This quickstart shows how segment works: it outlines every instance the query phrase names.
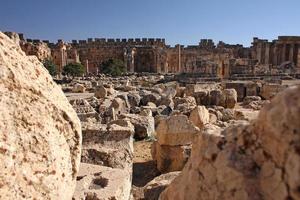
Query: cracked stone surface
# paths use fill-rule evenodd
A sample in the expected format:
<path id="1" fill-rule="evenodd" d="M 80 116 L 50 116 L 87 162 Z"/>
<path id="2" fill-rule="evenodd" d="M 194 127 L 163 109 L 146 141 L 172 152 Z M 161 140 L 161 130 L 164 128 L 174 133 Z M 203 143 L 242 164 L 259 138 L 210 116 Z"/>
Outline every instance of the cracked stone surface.
<path id="1" fill-rule="evenodd" d="M 183 199 L 196 200 L 207 199 L 237 200 L 250 199 L 265 199 L 269 200 L 300 199 L 300 155 L 299 151 L 300 143 L 300 87 L 292 87 L 280 93 L 268 104 L 261 110 L 257 119 L 251 122 L 242 122 L 236 125 L 231 126 L 222 131 L 221 129 L 208 129 L 198 136 L 196 140 L 193 144 L 191 157 L 182 172 L 160 196 L 160 200 Z"/>

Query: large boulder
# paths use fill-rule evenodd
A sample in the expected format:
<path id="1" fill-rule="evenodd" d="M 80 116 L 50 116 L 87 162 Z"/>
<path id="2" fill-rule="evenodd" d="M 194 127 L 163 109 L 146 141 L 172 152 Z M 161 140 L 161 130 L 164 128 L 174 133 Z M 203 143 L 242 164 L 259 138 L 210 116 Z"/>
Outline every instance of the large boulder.
<path id="1" fill-rule="evenodd" d="M 262 109 L 257 119 L 250 123 L 246 122 L 229 127 L 223 131 L 217 130 L 206 131 L 199 135 L 193 144 L 192 154 L 188 162 L 182 172 L 161 195 L 159 199 L 176 199 L 180 200 L 185 199 L 193 200 L 210 199 L 242 199 L 264 199 L 269 200 L 300 199 L 299 184 L 300 186 L 300 156 L 299 151 L 300 137 L 300 87 L 288 88 L 283 92 L 279 93 L 271 102 Z"/>
<path id="2" fill-rule="evenodd" d="M 194 138 L 195 137 L 196 137 L 199 132 L 199 128 L 194 125 L 191 121 L 189 121 L 188 117 L 184 115 L 173 115 L 175 116 L 170 116 L 169 118 L 161 120 L 158 126 L 156 131 L 157 137 L 157 139 L 160 145 L 169 145 L 173 146 L 180 145 L 184 145 L 191 144 Z"/>
<path id="3" fill-rule="evenodd" d="M 82 84 L 77 83 L 73 86 L 72 91 L 72 92 L 79 93 L 84 93 L 86 90 L 85 86 Z"/>
<path id="4" fill-rule="evenodd" d="M 105 98 L 108 94 L 106 93 L 108 93 L 106 88 L 102 85 L 98 86 L 97 85 L 95 92 L 95 97 L 100 99 Z"/>
<path id="5" fill-rule="evenodd" d="M 134 138 L 140 140 L 138 139 L 143 139 L 154 135 L 155 131 L 155 122 L 153 117 L 148 115 L 148 116 L 143 115 L 129 114 L 123 114 L 119 116 L 122 119 L 127 118 L 134 126 Z"/>
<path id="6" fill-rule="evenodd" d="M 0 140 L 0 147 L 1 151 L 0 158 L 0 199 L 71 199 L 76 185 L 76 176 L 79 168 L 81 143 L 81 129 L 80 122 L 75 112 L 60 88 L 54 82 L 48 72 L 38 60 L 35 56 L 27 57 L 20 47 L 18 46 L 0 31 L 0 113 L 1 117 L 0 128 L 1 135 Z"/>
<path id="7" fill-rule="evenodd" d="M 223 94 L 222 90 L 214 90 L 210 91 L 210 104 L 213 105 L 221 106 L 225 107 L 226 96 L 224 95 Z"/>

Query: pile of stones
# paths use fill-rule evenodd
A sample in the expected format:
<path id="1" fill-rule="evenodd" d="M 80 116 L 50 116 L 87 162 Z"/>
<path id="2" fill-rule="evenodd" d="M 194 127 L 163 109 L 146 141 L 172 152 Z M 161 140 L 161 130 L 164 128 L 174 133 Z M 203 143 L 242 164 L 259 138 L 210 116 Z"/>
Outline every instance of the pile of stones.
<path id="1" fill-rule="evenodd" d="M 300 126 L 300 95 L 299 87 L 291 87 L 276 95 L 280 91 L 277 86 L 262 90 L 262 96 L 245 96 L 239 103 L 237 91 L 232 88 L 226 88 L 220 83 L 206 84 L 181 84 L 162 75 L 144 74 L 133 74 L 120 77 L 112 77 L 104 75 L 77 78 L 61 81 L 61 88 L 56 84 L 36 57 L 27 56 L 16 43 L 0 32 L 0 113 L 2 117 L 0 128 L 2 135 L 0 139 L 1 164 L 0 181 L 2 185 L 0 195 L 0 199 L 120 199 L 125 200 L 132 199 L 132 184 L 134 151 L 133 146 L 134 141 L 148 140 L 152 142 L 151 153 L 157 169 L 162 174 L 145 185 L 143 189 L 145 199 L 299 199 L 300 171 L 299 140 Z"/>

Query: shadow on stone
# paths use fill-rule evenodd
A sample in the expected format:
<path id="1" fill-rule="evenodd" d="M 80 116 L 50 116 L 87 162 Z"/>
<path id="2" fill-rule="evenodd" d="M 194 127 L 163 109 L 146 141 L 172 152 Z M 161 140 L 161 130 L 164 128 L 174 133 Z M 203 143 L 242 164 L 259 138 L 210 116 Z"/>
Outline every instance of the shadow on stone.
<path id="1" fill-rule="evenodd" d="M 134 163 L 133 166 L 133 178 L 132 182 L 134 186 L 141 187 L 145 186 L 147 183 L 160 174 L 161 173 L 157 170 L 155 161 L 149 161 L 145 162 L 139 163 Z"/>

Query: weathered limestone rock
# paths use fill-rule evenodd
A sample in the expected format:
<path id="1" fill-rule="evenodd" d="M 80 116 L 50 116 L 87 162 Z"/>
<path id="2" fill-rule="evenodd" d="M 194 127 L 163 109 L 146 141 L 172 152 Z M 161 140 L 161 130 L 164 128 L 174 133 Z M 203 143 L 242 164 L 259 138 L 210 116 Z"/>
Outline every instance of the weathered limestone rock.
<path id="1" fill-rule="evenodd" d="M 127 118 L 134 126 L 134 138 L 139 139 L 143 139 L 151 136 L 154 135 L 155 131 L 154 122 L 154 118 L 151 116 L 145 116 L 133 114 L 123 114 L 119 116 L 122 119 Z"/>
<path id="2" fill-rule="evenodd" d="M 165 173 L 175 171 L 181 171 L 188 160 L 190 156 L 191 150 L 191 144 L 187 145 L 179 145 L 175 146 L 165 145 L 160 145 L 159 142 L 155 142 L 152 144 L 151 151 L 152 157 L 157 163 L 157 168 L 161 173 Z"/>
<path id="3" fill-rule="evenodd" d="M 246 96 L 243 100 L 243 105 L 247 105 L 254 101 L 261 101 L 261 97 L 257 96 Z"/>
<path id="4" fill-rule="evenodd" d="M 75 188 L 76 180 L 80 159 L 81 137 L 81 129 L 80 122 L 75 112 L 59 87 L 53 81 L 48 72 L 38 60 L 35 56 L 27 57 L 20 47 L 2 33 L 0 31 L 0 114 L 1 118 L 0 127 L 0 147 L 1 151 L 0 158 L 0 199 L 71 199 Z"/>
<path id="5" fill-rule="evenodd" d="M 207 109 L 206 110 L 205 106 L 197 106 L 191 113 L 189 117 L 189 120 L 196 126 L 201 129 L 202 128 L 203 128 L 205 124 L 209 123 L 209 113 Z"/>
<path id="6" fill-rule="evenodd" d="M 174 103 L 172 98 L 168 97 L 162 97 L 160 101 L 160 105 L 164 105 L 170 107 L 172 109 L 174 109 Z"/>
<path id="7" fill-rule="evenodd" d="M 175 108 L 179 105 L 181 104 L 185 104 L 189 106 L 189 107 L 193 107 L 194 106 L 195 108 L 196 104 L 197 106 L 195 98 L 191 96 L 186 96 L 188 97 L 182 97 L 184 98 L 179 97 L 175 97 L 174 100 Z"/>
<path id="8" fill-rule="evenodd" d="M 132 168 L 133 148 L 133 141 L 132 137 L 134 132 L 134 128 L 132 124 L 125 120 L 117 120 L 109 123 L 107 128 L 103 125 L 95 124 L 83 123 L 83 139 L 82 154 L 81 161 L 85 163 L 95 164 L 114 168 L 127 169 Z"/>
<path id="9" fill-rule="evenodd" d="M 113 108 L 116 114 L 120 114 L 125 113 L 129 111 L 129 109 L 126 104 L 126 102 L 122 99 L 118 97 L 113 99 L 111 104 L 111 108 Z"/>
<path id="10" fill-rule="evenodd" d="M 131 92 L 127 94 L 128 100 L 131 108 L 139 106 L 141 98 L 139 94 L 136 92 Z"/>
<path id="11" fill-rule="evenodd" d="M 158 200 L 160 193 L 176 178 L 180 173 L 180 171 L 175 171 L 177 172 L 170 172 L 166 174 L 163 174 L 155 178 L 144 186 L 144 195 L 145 199 L 150 200 Z"/>
<path id="12" fill-rule="evenodd" d="M 176 199 L 180 200 L 185 199 L 193 200 L 210 199 L 240 199 L 262 199 L 271 200 L 300 199 L 299 189 L 300 179 L 300 160 L 299 149 L 300 119 L 300 87 L 287 89 L 276 96 L 271 102 L 262 109 L 257 119 L 250 123 L 245 122 L 228 128 L 223 131 L 214 130 L 205 132 L 199 135 L 197 140 L 193 144 L 192 154 L 188 162 L 182 172 L 160 196 L 160 200 L 171 199 Z"/>
<path id="13" fill-rule="evenodd" d="M 161 97 L 159 94 L 155 93 L 149 93 L 147 94 L 143 96 L 142 96 L 141 100 L 141 104 L 145 106 L 145 104 L 146 106 L 148 102 L 151 102 L 155 104 L 155 105 L 159 105 L 159 104 Z"/>
<path id="14" fill-rule="evenodd" d="M 263 84 L 263 85 L 260 92 L 260 96 L 264 98 L 262 99 L 270 100 L 278 93 L 286 88 L 286 86 L 285 85 L 275 84 Z"/>
<path id="15" fill-rule="evenodd" d="M 107 89 L 102 85 L 97 87 L 96 86 L 95 97 L 100 99 L 102 98 L 105 98 L 107 95 Z"/>
<path id="16" fill-rule="evenodd" d="M 210 92 L 207 90 L 201 90 L 194 93 L 195 100 L 196 98 L 197 105 L 210 105 Z"/>
<path id="17" fill-rule="evenodd" d="M 73 92 L 78 93 L 82 93 L 86 91 L 86 89 L 84 85 L 77 83 L 73 86 L 72 91 Z"/>
<path id="18" fill-rule="evenodd" d="M 225 106 L 223 107 L 228 108 L 234 108 L 237 102 L 237 93 L 235 89 L 225 89 L 223 92 L 224 97 L 225 95 Z"/>
<path id="19" fill-rule="evenodd" d="M 173 115 L 175 116 L 171 116 L 165 120 L 161 120 L 158 126 L 156 131 L 157 135 L 157 139 L 160 145 L 175 145 L 173 146 L 180 145 L 184 145 L 191 144 L 194 138 L 199 132 L 199 128 L 193 125 L 194 124 L 190 121 L 189 121 L 188 117 L 184 115 Z"/>
<path id="20" fill-rule="evenodd" d="M 119 200 L 127 200 L 130 198 L 131 184 L 131 175 L 129 171 L 120 169 L 116 169 L 102 166 L 83 163 L 81 163 L 79 173 L 77 177 L 77 183 L 75 192 L 73 198 L 74 200 L 93 199 L 110 200 L 114 199 Z"/>
<path id="21" fill-rule="evenodd" d="M 155 103 L 151 102 L 148 102 L 146 106 L 152 108 L 156 108 L 157 107 Z"/>
<path id="22" fill-rule="evenodd" d="M 71 100 L 70 103 L 76 112 L 78 116 L 81 121 L 85 121 L 89 118 L 95 118 L 95 120 L 98 116 L 98 114 L 93 107 L 89 104 L 87 100 L 83 99 L 73 99 L 75 100 Z"/>
<path id="23" fill-rule="evenodd" d="M 174 98 L 175 109 L 178 110 L 183 114 L 189 115 L 192 110 L 197 106 L 195 98 L 191 96 L 186 97 L 182 98 L 178 97 Z"/>
<path id="24" fill-rule="evenodd" d="M 223 94 L 222 90 L 213 90 L 211 91 L 210 92 L 210 104 L 213 105 L 222 106 L 224 107 L 226 100 L 226 96 L 224 95 Z"/>
<path id="25" fill-rule="evenodd" d="M 259 111 L 254 111 L 251 109 L 247 109 L 241 108 L 243 109 L 235 109 L 234 112 L 234 119 L 237 120 L 245 120 L 250 121 L 257 118 Z"/>
<path id="26" fill-rule="evenodd" d="M 166 87 L 163 92 L 163 95 L 167 98 L 171 98 L 171 99 L 175 97 L 177 93 L 176 89 L 177 87 L 177 85 L 173 85 L 173 87 Z"/>
<path id="27" fill-rule="evenodd" d="M 221 111 L 222 115 L 222 121 L 225 121 L 226 122 L 231 120 L 234 119 L 234 110 L 232 109 L 224 109 Z"/>
<path id="28" fill-rule="evenodd" d="M 243 107 L 256 110 L 260 110 L 265 104 L 269 103 L 269 100 L 261 100 L 261 97 L 257 96 L 248 96 L 244 98 L 243 103 Z"/>
<path id="29" fill-rule="evenodd" d="M 4 32 L 4 34 L 6 34 L 18 47 L 20 43 L 20 38 L 18 33 L 14 32 Z"/>

